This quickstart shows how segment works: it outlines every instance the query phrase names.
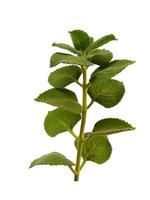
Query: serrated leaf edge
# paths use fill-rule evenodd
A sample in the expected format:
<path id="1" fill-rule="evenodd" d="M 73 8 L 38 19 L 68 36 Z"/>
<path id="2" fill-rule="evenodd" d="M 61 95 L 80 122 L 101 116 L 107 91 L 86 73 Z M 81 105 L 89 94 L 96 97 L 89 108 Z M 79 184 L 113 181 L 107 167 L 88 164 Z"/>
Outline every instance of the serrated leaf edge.
<path id="1" fill-rule="evenodd" d="M 112 131 L 111 134 L 115 133 L 122 132 L 128 131 L 135 130 L 135 127 L 134 127 L 129 123 L 124 120 L 117 118 L 106 118 L 102 119 L 95 123 L 94 127 L 96 126 L 96 124 L 100 122 L 100 121 L 103 122 L 101 121 L 112 120 L 118 120 L 125 123 L 127 125 L 131 127 L 124 129 L 126 130 L 121 131 L 121 129 L 117 129 L 117 132 L 116 131 Z M 92 133 L 94 134 L 98 133 L 98 131 L 94 131 L 94 128 L 93 129 Z M 104 133 L 108 133 L 106 132 L 104 131 Z"/>
<path id="2" fill-rule="evenodd" d="M 119 85 L 122 85 L 124 90 L 124 93 L 122 97 L 118 103 L 112 106 L 108 106 L 102 105 L 96 101 L 95 101 L 96 99 L 97 98 L 100 96 L 102 95 L 100 95 L 96 96 L 96 97 L 92 98 L 91 97 L 89 94 L 88 92 L 89 97 L 90 96 L 91 100 L 97 103 L 98 104 L 99 104 L 104 107 L 107 108 L 111 108 L 117 105 L 121 102 L 126 91 L 125 87 L 123 82 L 115 79 L 111 79 L 107 81 L 113 80 L 116 81 L 117 81 L 121 84 Z M 96 85 L 96 84 L 95 83 L 95 85 Z M 97 85 L 98 85 L 98 84 L 97 83 Z"/>
<path id="3" fill-rule="evenodd" d="M 49 80 L 49 77 L 52 75 L 54 75 L 52 74 L 60 70 L 61 69 L 63 69 L 71 67 L 75 67 L 79 70 L 78 71 L 80 70 L 81 74 L 80 72 L 79 78 L 81 76 L 82 72 L 81 67 L 80 69 L 78 65 L 68 65 L 66 66 L 62 66 L 62 67 L 57 69 L 49 74 L 48 81 L 50 84 L 51 84 Z M 76 81 L 80 78 L 76 79 L 71 76 L 67 75 L 63 75 L 63 77 L 66 77 L 72 79 L 74 81 Z"/>
<path id="4" fill-rule="evenodd" d="M 36 166 L 43 166 L 43 165 L 48 165 L 49 166 L 50 165 L 50 166 L 59 166 L 59 165 L 64 165 L 64 166 L 75 166 L 75 163 L 72 162 L 72 161 L 65 157 L 63 154 L 57 152 L 51 152 L 51 153 L 57 153 L 66 158 L 64 158 L 73 164 L 68 165 L 67 164 L 61 163 L 60 164 L 51 164 L 51 165 L 47 163 L 47 164 L 45 164 L 43 163 L 43 164 L 37 164 L 37 165 L 33 165 L 33 163 L 40 158 L 40 157 L 32 161 L 30 165 L 29 168 L 32 168 Z M 41 156 L 42 157 L 42 156 Z M 32 166 L 33 165 L 33 166 Z"/>
<path id="5" fill-rule="evenodd" d="M 72 53 L 73 53 L 79 56 L 81 55 L 79 51 L 78 51 L 73 47 L 67 44 L 63 43 L 58 43 L 54 42 L 53 41 L 52 46 L 60 48 L 71 52 Z M 61 47 L 61 45 L 64 45 L 64 47 Z M 66 47 L 65 48 L 65 46 L 66 46 Z M 67 49 L 67 47 L 68 47 L 68 48 Z"/>

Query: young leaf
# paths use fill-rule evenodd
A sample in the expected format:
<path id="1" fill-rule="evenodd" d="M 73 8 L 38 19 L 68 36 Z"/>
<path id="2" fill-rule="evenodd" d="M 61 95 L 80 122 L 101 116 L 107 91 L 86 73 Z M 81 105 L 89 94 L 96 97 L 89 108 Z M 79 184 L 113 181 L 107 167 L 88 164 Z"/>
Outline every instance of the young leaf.
<path id="1" fill-rule="evenodd" d="M 82 65 L 88 66 L 92 65 L 92 63 L 86 59 L 81 57 L 75 56 L 68 54 L 61 53 L 57 52 L 58 53 L 54 53 L 51 57 L 50 62 L 50 66 L 53 67 L 61 63 L 73 64 Z"/>
<path id="2" fill-rule="evenodd" d="M 60 88 L 64 87 L 76 81 L 77 81 L 80 76 L 82 72 L 82 71 L 78 66 L 72 65 L 73 66 L 68 66 L 60 68 L 53 72 L 49 75 L 48 81 L 53 87 Z"/>
<path id="3" fill-rule="evenodd" d="M 90 51 L 88 55 L 88 60 L 95 64 L 100 65 L 105 65 L 109 63 L 112 59 L 113 58 L 113 54 L 109 51 L 104 49 L 100 50 L 101 49 L 95 49 L 91 51 Z"/>
<path id="4" fill-rule="evenodd" d="M 86 32 L 79 30 L 74 30 L 70 32 L 69 32 L 74 46 L 76 49 L 81 51 L 85 49 L 89 46 L 92 41 L 92 39 Z"/>
<path id="5" fill-rule="evenodd" d="M 60 133 L 71 130 L 80 119 L 81 118 L 80 114 L 78 114 L 62 109 L 56 109 L 52 111 L 49 111 L 45 119 L 44 126 L 44 127 L 46 131 L 49 136 L 53 137 Z"/>
<path id="6" fill-rule="evenodd" d="M 112 152 L 112 148 L 110 143 L 107 137 L 100 136 L 96 137 L 92 136 L 91 138 L 92 133 L 86 133 L 84 138 L 91 137 L 90 139 L 85 142 L 84 142 L 82 154 L 83 159 L 87 161 L 91 161 L 97 163 L 97 164 L 101 164 L 107 161 L 110 157 Z"/>
<path id="7" fill-rule="evenodd" d="M 89 86 L 88 93 L 92 100 L 99 103 L 100 104 L 107 108 L 113 107 L 114 106 L 118 104 L 122 98 L 125 92 L 125 89 L 123 83 L 116 80 L 110 80 L 106 82 L 105 82 L 102 84 L 94 84 L 94 83 Z"/>
<path id="8" fill-rule="evenodd" d="M 115 118 L 106 118 L 108 119 L 103 119 L 97 122 L 94 127 L 93 129 L 93 133 L 95 134 L 102 135 L 108 135 L 121 132 L 133 130 L 135 129 L 132 125 L 123 120 L 122 120 Z"/>
<path id="9" fill-rule="evenodd" d="M 51 45 L 62 49 L 63 49 L 67 50 L 71 52 L 80 56 L 80 52 L 76 50 L 76 49 L 71 46 L 67 44 L 61 43 L 54 43 Z"/>
<path id="10" fill-rule="evenodd" d="M 80 113 L 81 111 L 81 105 L 78 103 L 76 95 L 71 91 L 67 89 L 59 89 L 53 88 L 49 90 L 48 90 L 41 94 L 35 99 L 36 101 L 45 103 L 65 109 L 76 113 Z"/>
<path id="11" fill-rule="evenodd" d="M 29 168 L 31 168 L 37 165 L 60 165 L 71 166 L 76 165 L 73 162 L 68 159 L 63 155 L 57 152 L 53 152 L 48 154 L 47 154 L 40 157 L 41 158 L 36 159 L 33 161 L 32 162 Z"/>
<path id="12" fill-rule="evenodd" d="M 109 42 L 115 40 L 117 40 L 113 34 L 109 34 L 111 35 L 107 35 L 102 37 L 89 45 L 89 47 L 87 47 L 86 52 L 88 52 L 92 50 L 93 49 L 99 48 L 101 46 L 108 43 Z"/>
<path id="13" fill-rule="evenodd" d="M 134 63 L 134 61 L 128 60 L 117 60 L 113 61 L 106 65 L 102 67 L 100 67 L 93 72 L 91 77 L 90 82 L 98 83 L 98 84 L 110 79 L 111 78 L 122 71 L 124 69 L 129 65 Z"/>

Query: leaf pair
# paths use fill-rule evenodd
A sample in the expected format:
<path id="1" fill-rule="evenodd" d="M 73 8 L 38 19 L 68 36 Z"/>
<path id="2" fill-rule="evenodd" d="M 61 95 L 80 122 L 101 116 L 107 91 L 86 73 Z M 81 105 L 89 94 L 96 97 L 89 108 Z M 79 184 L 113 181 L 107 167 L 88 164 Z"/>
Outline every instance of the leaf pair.
<path id="1" fill-rule="evenodd" d="M 94 40 L 93 38 L 89 36 L 86 32 L 79 30 L 76 30 L 69 32 L 70 33 L 73 44 L 76 50 L 81 51 L 85 50 L 85 52 L 88 52 L 94 49 L 96 49 L 111 41 L 116 40 L 115 36 L 113 34 L 107 35 L 95 41 Z"/>
<path id="2" fill-rule="evenodd" d="M 101 164 L 107 161 L 110 157 L 112 152 L 112 148 L 110 143 L 107 137 L 108 135 L 121 132 L 127 131 L 134 130 L 134 126 L 133 128 L 131 125 L 124 121 L 119 119 L 109 118 L 108 119 L 104 119 L 97 122 L 94 127 L 92 132 L 90 133 L 85 133 L 84 135 L 85 141 L 83 147 L 82 155 L 84 162 L 89 161 L 96 162 L 94 163 Z M 76 139 L 75 143 L 75 147 L 76 145 L 76 148 L 78 143 Z"/>
<path id="3" fill-rule="evenodd" d="M 104 119 L 97 122 L 94 127 L 92 133 L 88 133 L 84 134 L 86 142 L 85 140 L 83 147 L 82 155 L 84 162 L 89 161 L 96 162 L 94 163 L 101 164 L 107 161 L 110 157 L 112 152 L 112 148 L 110 143 L 107 137 L 107 135 L 125 131 L 134 130 L 134 129 L 131 125 L 124 121 L 119 119 L 107 118 L 109 119 Z M 35 160 L 31 163 L 30 168 L 35 166 L 38 165 L 64 165 L 71 166 L 75 165 L 74 163 L 61 154 L 56 152 L 51 152 L 53 153 L 47 154 Z M 61 111 L 59 111 L 59 115 L 60 113 L 62 114 L 62 118 L 59 116 L 61 120 L 63 118 L 64 113 Z M 75 146 L 77 147 L 78 143 L 77 139 L 75 142 Z M 53 126 L 57 125 L 59 126 L 59 123 L 55 122 L 55 119 L 53 119 L 56 124 Z M 52 114 L 51 116 L 48 117 L 53 118 Z M 49 123 L 48 121 L 45 123 Z M 50 118 L 50 121 L 51 123 L 51 119 Z M 52 126 L 52 129 L 53 131 L 53 127 Z M 68 127 L 70 126 L 69 124 Z"/>
<path id="4" fill-rule="evenodd" d="M 58 89 L 54 88 L 49 90 L 39 95 L 36 99 L 36 101 L 41 102 L 47 103 L 51 105 L 59 107 L 60 108 L 52 111 L 49 111 L 45 119 L 44 126 L 46 131 L 49 136 L 55 136 L 58 134 L 63 132 L 72 130 L 72 129 L 79 120 L 80 120 L 81 116 L 80 117 L 81 107 L 79 103 L 78 103 L 76 95 L 71 91 L 67 89 Z"/>
<path id="5" fill-rule="evenodd" d="M 111 60 L 113 56 L 111 52 L 107 50 L 103 49 L 96 49 L 98 48 L 105 44 L 106 44 L 111 41 L 116 40 L 115 36 L 111 34 L 109 35 L 107 35 L 97 40 L 96 41 L 85 32 L 80 30 L 76 30 L 69 32 L 72 40 L 72 42 L 74 47 L 71 46 L 67 44 L 61 43 L 53 43 L 53 46 L 61 48 L 69 51 L 72 53 L 78 55 L 76 56 L 72 55 L 58 52 L 53 54 L 51 57 L 50 62 L 50 66 L 53 67 L 61 63 L 73 64 L 78 65 L 90 66 L 94 64 L 103 65 L 107 64 Z M 83 53 L 87 55 L 87 57 L 82 57 L 82 55 Z"/>
<path id="6" fill-rule="evenodd" d="M 75 56 L 68 54 L 57 52 L 52 55 L 50 61 L 50 66 L 53 67 L 61 63 L 79 65 L 83 65 L 88 67 L 89 66 L 94 65 L 92 64 L 102 65 L 102 66 L 109 63 L 109 61 L 111 61 L 113 57 L 113 54 L 109 51 L 104 49 L 100 50 L 101 49 L 95 49 L 97 50 L 92 50 L 89 54 L 88 52 L 87 58 L 86 58 Z"/>
<path id="7" fill-rule="evenodd" d="M 112 107 L 118 104 L 124 95 L 125 91 L 125 88 L 122 82 L 116 80 L 110 79 L 114 76 L 120 72 L 129 65 L 134 63 L 134 61 L 126 60 L 117 60 L 109 63 L 109 64 L 102 67 L 100 67 L 93 72 L 90 79 L 90 86 L 88 90 L 88 93 L 92 100 L 93 101 L 95 101 L 105 107 L 108 108 Z"/>

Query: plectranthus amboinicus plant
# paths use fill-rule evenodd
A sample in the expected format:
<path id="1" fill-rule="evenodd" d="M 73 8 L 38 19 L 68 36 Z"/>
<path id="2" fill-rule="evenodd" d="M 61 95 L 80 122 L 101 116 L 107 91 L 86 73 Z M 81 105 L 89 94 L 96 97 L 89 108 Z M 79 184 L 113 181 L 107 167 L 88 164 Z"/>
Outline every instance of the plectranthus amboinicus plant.
<path id="1" fill-rule="evenodd" d="M 113 59 L 113 53 L 103 48 L 102 46 L 112 41 L 117 41 L 116 37 L 112 34 L 107 35 L 95 40 L 85 32 L 81 30 L 74 30 L 69 32 L 73 44 L 72 46 L 64 43 L 53 43 L 52 46 L 69 51 L 69 53 L 55 52 L 50 59 L 50 67 L 55 70 L 49 74 L 48 80 L 49 84 L 53 87 L 42 93 L 35 99 L 38 102 L 47 103 L 57 108 L 48 112 L 44 121 L 44 127 L 47 134 L 51 137 L 55 137 L 64 132 L 70 133 L 74 138 L 75 142 L 73 144 L 77 151 L 75 161 L 72 161 L 62 154 L 58 152 L 51 152 L 36 159 L 31 163 L 30 168 L 31 168 L 37 165 L 64 165 L 68 167 L 74 175 L 74 182 L 79 180 L 80 173 L 86 163 L 90 161 L 99 164 L 103 164 L 110 158 L 112 151 L 112 147 L 108 138 L 110 134 L 114 134 L 135 129 L 132 125 L 121 119 L 115 118 L 110 118 L 100 119 L 93 125 L 93 129 L 85 133 L 86 120 L 89 108 L 96 102 L 100 106 L 107 108 L 111 108 L 118 104 L 123 97 L 125 92 L 125 88 L 123 83 L 116 79 L 116 75 L 122 71 L 128 66 L 134 63 L 134 61 L 126 59 Z M 72 91 L 66 88 L 69 84 L 76 84 L 81 87 L 82 95 L 82 102 L 79 102 L 75 91 Z M 74 127 L 80 121 L 80 128 L 78 132 L 74 132 Z M 87 77 L 87 72 L 89 68 L 94 68 L 89 79 Z M 96 112 L 92 115 L 99 117 L 99 113 Z M 56 71 L 55 68 L 57 65 L 61 66 Z M 89 96 L 91 100 L 88 102 L 87 96 Z"/>

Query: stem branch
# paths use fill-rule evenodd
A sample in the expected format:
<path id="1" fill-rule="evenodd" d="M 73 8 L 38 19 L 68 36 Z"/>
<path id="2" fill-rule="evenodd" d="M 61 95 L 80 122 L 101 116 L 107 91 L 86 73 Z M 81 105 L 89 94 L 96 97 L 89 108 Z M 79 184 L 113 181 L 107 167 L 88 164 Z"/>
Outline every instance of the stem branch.
<path id="1" fill-rule="evenodd" d="M 76 173 L 72 166 L 68 166 L 73 173 L 76 174 Z"/>
<path id="2" fill-rule="evenodd" d="M 92 105 L 94 102 L 94 100 L 91 100 L 91 101 L 87 107 L 89 109 Z"/>
<path id="3" fill-rule="evenodd" d="M 78 80 L 74 80 L 78 85 L 82 87 L 82 85 Z"/>
<path id="4" fill-rule="evenodd" d="M 86 160 L 85 158 L 81 164 L 80 168 L 80 172 L 86 162 Z"/>
<path id="5" fill-rule="evenodd" d="M 72 129 L 67 130 L 69 131 L 72 136 L 76 139 L 78 139 L 78 137 Z"/>

